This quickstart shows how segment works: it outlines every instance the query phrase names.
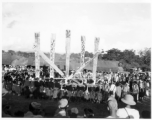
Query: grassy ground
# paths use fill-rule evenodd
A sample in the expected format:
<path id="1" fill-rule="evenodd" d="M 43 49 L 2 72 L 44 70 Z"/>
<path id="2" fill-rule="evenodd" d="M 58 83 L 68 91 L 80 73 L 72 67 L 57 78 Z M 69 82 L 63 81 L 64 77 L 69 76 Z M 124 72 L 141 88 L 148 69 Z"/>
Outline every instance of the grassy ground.
<path id="1" fill-rule="evenodd" d="M 43 107 L 44 108 L 48 107 L 48 111 L 50 111 L 53 115 L 57 107 L 57 103 L 56 101 L 46 100 L 40 100 L 30 99 L 26 99 L 22 96 L 19 96 L 8 94 L 4 97 L 7 98 L 9 101 L 9 103 L 12 107 L 12 113 L 13 113 L 18 110 L 20 110 L 24 112 L 27 112 L 28 111 L 28 107 L 29 103 L 34 101 L 37 102 L 41 103 Z M 88 108 L 88 107 L 92 109 L 93 109 L 96 118 L 104 118 L 108 116 L 109 114 L 107 110 L 107 106 L 106 105 L 102 103 L 102 104 L 95 103 L 75 102 L 73 103 L 69 103 L 69 109 L 73 107 L 77 107 L 79 111 L 79 115 L 83 115 L 83 110 L 84 108 Z M 151 111 L 151 105 L 150 98 L 146 97 L 143 102 L 136 103 L 138 104 L 132 107 L 136 109 L 139 110 L 141 116 L 142 111 L 146 110 Z M 121 102 L 118 103 L 119 107 L 120 108 L 124 107 L 124 104 Z"/>

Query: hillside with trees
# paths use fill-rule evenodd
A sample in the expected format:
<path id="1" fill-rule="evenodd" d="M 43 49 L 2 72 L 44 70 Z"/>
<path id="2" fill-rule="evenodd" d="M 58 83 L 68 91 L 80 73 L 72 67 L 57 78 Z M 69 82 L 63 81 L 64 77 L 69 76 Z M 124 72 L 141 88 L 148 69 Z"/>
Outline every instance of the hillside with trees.
<path id="1" fill-rule="evenodd" d="M 129 69 L 134 68 L 132 67 L 140 68 L 144 71 L 148 71 L 151 70 L 151 48 L 145 48 L 144 50 L 140 50 L 137 55 L 134 50 L 127 50 L 121 51 L 118 49 L 115 48 L 108 50 L 106 54 L 102 55 L 101 54 L 98 56 L 98 60 L 100 61 L 102 60 L 119 61 L 119 66 L 123 67 L 123 68 L 126 72 Z M 18 51 L 16 52 L 12 50 L 10 50 L 6 52 L 3 49 L 2 52 L 2 63 L 5 64 L 6 64 L 7 61 L 9 64 L 13 61 L 11 60 L 19 59 L 19 57 L 32 58 L 33 58 L 34 61 L 34 52 L 26 52 Z M 74 62 L 79 63 L 80 59 L 80 53 L 71 53 L 70 59 L 73 61 L 76 61 Z M 55 60 L 58 62 L 65 61 L 65 54 L 60 54 L 56 53 L 55 56 Z M 94 54 L 87 51 L 85 53 L 85 57 L 88 58 L 92 58 Z M 49 57 L 49 53 L 45 53 L 48 57 Z M 14 57 L 9 57 L 12 56 Z"/>

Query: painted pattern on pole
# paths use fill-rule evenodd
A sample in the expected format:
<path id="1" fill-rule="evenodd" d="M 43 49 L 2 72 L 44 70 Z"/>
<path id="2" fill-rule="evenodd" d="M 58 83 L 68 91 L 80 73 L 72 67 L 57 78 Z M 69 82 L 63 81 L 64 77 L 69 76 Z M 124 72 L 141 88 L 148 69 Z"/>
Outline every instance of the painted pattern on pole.
<path id="1" fill-rule="evenodd" d="M 55 54 L 55 41 L 56 37 L 55 34 L 52 34 L 51 43 L 50 56 L 50 62 L 51 60 L 54 64 Z M 50 78 L 54 78 L 54 70 L 51 66 L 50 64 Z"/>
<path id="2" fill-rule="evenodd" d="M 97 51 L 94 55 L 93 58 L 92 58 L 86 62 L 76 71 L 74 75 L 73 74 L 68 77 L 67 79 L 72 79 L 74 76 L 75 75 L 77 74 L 83 69 L 93 60 L 99 55 L 97 54 L 101 54 L 101 51 Z"/>
<path id="3" fill-rule="evenodd" d="M 35 33 L 35 47 L 34 45 L 35 49 L 35 74 L 36 78 L 39 78 L 40 76 L 40 57 L 39 53 L 40 47 L 40 33 Z"/>
<path id="4" fill-rule="evenodd" d="M 69 75 L 70 59 L 70 43 L 71 35 L 71 31 L 70 30 L 66 30 L 66 77 L 70 76 Z M 66 82 L 67 82 L 67 81 L 66 80 Z"/>
<path id="5" fill-rule="evenodd" d="M 85 36 L 81 36 L 81 52 L 80 65 L 81 67 L 84 63 L 85 55 Z"/>
<path id="6" fill-rule="evenodd" d="M 94 83 L 92 84 L 95 84 L 96 80 L 96 76 L 97 66 L 98 58 L 98 54 L 97 56 L 93 61 L 93 79 Z M 98 50 L 100 38 L 95 38 L 94 44 L 95 46 L 94 52 L 95 54 Z"/>

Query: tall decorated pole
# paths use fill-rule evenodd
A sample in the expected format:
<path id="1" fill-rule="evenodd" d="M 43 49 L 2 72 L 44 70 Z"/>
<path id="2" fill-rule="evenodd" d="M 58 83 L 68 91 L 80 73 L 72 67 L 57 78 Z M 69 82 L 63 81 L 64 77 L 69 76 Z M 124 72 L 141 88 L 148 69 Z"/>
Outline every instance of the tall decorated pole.
<path id="1" fill-rule="evenodd" d="M 97 83 L 96 82 L 96 74 L 97 68 L 98 56 L 93 60 L 93 82 L 94 80 L 93 84 Z M 95 38 L 94 45 L 95 47 L 94 52 L 95 54 L 98 50 L 100 38 Z"/>
<path id="2" fill-rule="evenodd" d="M 75 74 L 71 74 L 67 79 L 71 79 L 77 74 L 83 70 L 81 69 L 83 69 L 92 61 L 97 57 L 98 57 L 99 54 L 101 54 L 101 51 L 97 51 L 94 55 L 93 58 L 90 59 L 83 64 L 80 68 L 76 70 Z"/>
<path id="3" fill-rule="evenodd" d="M 66 78 L 70 77 L 69 76 L 69 72 L 70 62 L 70 45 L 71 35 L 71 31 L 70 30 L 66 30 Z M 67 79 L 65 79 L 65 83 L 67 84 Z"/>
<path id="4" fill-rule="evenodd" d="M 40 57 L 39 53 L 40 47 L 40 33 L 35 33 L 35 74 L 36 78 L 39 78 L 40 76 Z"/>
<path id="5" fill-rule="evenodd" d="M 81 52 L 80 65 L 81 67 L 83 65 L 85 61 L 84 62 L 85 58 L 85 36 L 81 36 Z M 80 77 L 83 78 L 83 74 L 81 73 Z M 83 68 L 82 71 L 83 73 Z M 82 81 L 84 81 L 83 79 Z M 82 83 L 83 85 L 83 82 Z"/>
<path id="6" fill-rule="evenodd" d="M 85 36 L 81 36 L 81 52 L 80 65 L 81 67 L 84 63 L 85 55 Z"/>
<path id="7" fill-rule="evenodd" d="M 50 56 L 50 62 L 51 60 L 54 64 L 55 54 L 55 41 L 56 37 L 55 34 L 52 34 L 51 43 Z M 50 64 L 50 78 L 54 78 L 54 70 L 51 66 Z"/>

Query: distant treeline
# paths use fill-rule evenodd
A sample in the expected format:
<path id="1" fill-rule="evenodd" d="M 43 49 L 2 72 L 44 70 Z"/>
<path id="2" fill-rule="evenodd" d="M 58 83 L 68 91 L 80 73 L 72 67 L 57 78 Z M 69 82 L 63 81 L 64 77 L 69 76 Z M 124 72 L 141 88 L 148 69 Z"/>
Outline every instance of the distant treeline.
<path id="1" fill-rule="evenodd" d="M 113 49 L 108 50 L 107 53 L 108 54 L 100 55 L 98 56 L 98 60 L 103 60 L 120 61 L 119 67 L 120 66 L 124 68 L 124 70 L 127 70 L 134 67 L 139 68 L 140 68 L 144 71 L 148 71 L 151 70 L 151 48 L 145 48 L 144 50 L 140 50 L 137 55 L 134 50 L 126 50 L 122 51 L 118 49 L 113 48 Z M 13 55 L 13 54 L 25 57 L 34 57 L 35 52 L 24 52 L 18 51 L 16 52 L 12 50 L 10 50 L 6 53 L 11 53 L 9 54 Z M 71 58 L 76 59 L 80 59 L 80 53 L 71 53 L 70 59 Z M 91 58 L 93 57 L 93 53 L 86 51 L 85 53 L 85 57 Z M 60 56 L 60 58 L 65 58 L 65 54 L 60 54 L 56 53 L 56 55 Z M 44 53 L 48 56 L 49 56 L 49 53 Z M 6 51 L 2 50 L 3 53 L 5 53 L 5 52 Z"/>

